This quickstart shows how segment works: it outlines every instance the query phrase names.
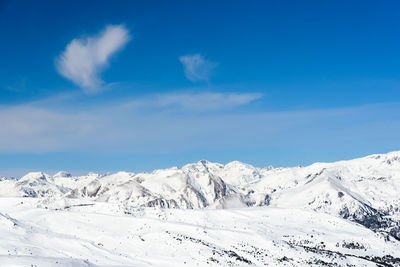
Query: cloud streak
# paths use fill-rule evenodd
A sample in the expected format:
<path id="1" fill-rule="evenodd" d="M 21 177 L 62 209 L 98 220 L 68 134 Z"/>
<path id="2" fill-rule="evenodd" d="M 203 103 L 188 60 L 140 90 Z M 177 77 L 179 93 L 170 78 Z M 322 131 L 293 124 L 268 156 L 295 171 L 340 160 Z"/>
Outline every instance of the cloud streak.
<path id="1" fill-rule="evenodd" d="M 222 111 L 239 107 L 250 103 L 261 98 L 263 95 L 260 93 L 231 93 L 209 92 L 194 93 L 192 92 L 178 92 L 172 93 L 151 95 L 128 102 L 131 107 L 158 109 L 175 109 L 194 112 L 205 112 Z"/>
<path id="2" fill-rule="evenodd" d="M 208 82 L 213 74 L 213 71 L 218 64 L 207 60 L 202 55 L 198 54 L 193 54 L 191 55 L 180 56 L 179 61 L 183 64 L 185 77 L 193 82 Z"/>
<path id="3" fill-rule="evenodd" d="M 210 111 L 228 109 L 248 104 L 262 97 L 262 94 L 256 93 L 201 93 L 193 94 L 183 93 L 179 94 L 175 94 L 159 95 L 156 100 L 159 105 L 164 107 L 171 106 L 177 106 L 187 110 L 198 111 Z"/>
<path id="4" fill-rule="evenodd" d="M 74 39 L 70 42 L 62 53 L 56 60 L 56 66 L 57 70 L 61 75 L 80 87 L 86 94 L 92 94 L 101 91 L 104 83 L 100 76 L 101 72 L 108 66 L 110 57 L 123 48 L 130 41 L 130 34 L 124 25 L 109 25 L 101 32 L 98 35 Z"/>
<path id="5" fill-rule="evenodd" d="M 375 148 L 390 147 L 398 138 L 400 127 L 400 109 L 398 103 L 331 109 L 278 112 L 250 111 L 237 113 L 233 112 L 194 112 L 183 104 L 187 97 L 197 99 L 191 96 L 172 97 L 172 101 L 164 96 L 164 102 L 159 102 L 161 109 L 152 109 L 150 105 L 157 103 L 160 99 L 145 103 L 143 109 L 131 104 L 126 100 L 104 103 L 78 108 L 72 105 L 43 105 L 39 103 L 10 107 L 0 107 L 0 125 L 4 125 L 0 134 L 0 153 L 29 152 L 83 152 L 134 153 L 169 153 L 175 151 L 189 151 L 199 149 L 234 149 L 239 147 L 260 149 L 274 147 L 289 147 L 293 149 L 305 149 L 342 150 L 375 146 Z M 182 110 L 176 111 L 172 105 L 182 105 Z"/>

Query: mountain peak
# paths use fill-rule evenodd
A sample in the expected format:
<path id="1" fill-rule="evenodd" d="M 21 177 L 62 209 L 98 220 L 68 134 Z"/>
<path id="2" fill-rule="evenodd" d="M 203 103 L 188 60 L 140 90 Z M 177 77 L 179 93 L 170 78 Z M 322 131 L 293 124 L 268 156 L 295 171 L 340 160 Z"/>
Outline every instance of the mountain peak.
<path id="1" fill-rule="evenodd" d="M 51 180 L 51 176 L 45 173 L 41 172 L 30 172 L 18 180 L 21 181 L 19 182 L 24 181 L 35 180 L 39 180 L 49 182 Z"/>
<path id="2" fill-rule="evenodd" d="M 64 171 L 60 171 L 53 175 L 54 178 L 68 178 L 72 177 L 71 173 Z"/>

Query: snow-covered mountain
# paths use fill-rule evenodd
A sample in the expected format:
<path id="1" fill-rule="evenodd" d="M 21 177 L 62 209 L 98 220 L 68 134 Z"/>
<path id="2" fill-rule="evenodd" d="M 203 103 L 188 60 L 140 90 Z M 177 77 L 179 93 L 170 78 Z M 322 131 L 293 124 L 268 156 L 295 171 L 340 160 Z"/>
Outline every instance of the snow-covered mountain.
<path id="1" fill-rule="evenodd" d="M 312 214 L 312 216 L 343 219 L 364 229 L 380 234 L 388 242 L 393 242 L 400 246 L 400 151 L 385 154 L 373 155 L 353 160 L 330 163 L 316 163 L 305 167 L 283 168 L 259 168 L 236 161 L 224 165 L 203 160 L 196 163 L 188 164 L 180 168 L 175 167 L 146 173 L 134 173 L 122 172 L 102 175 L 91 173 L 85 176 L 76 177 L 66 172 L 59 172 L 53 176 L 40 172 L 30 173 L 19 179 L 0 178 L 0 197 L 23 197 L 34 198 L 36 207 L 52 210 L 71 210 L 71 208 L 107 205 L 126 215 L 135 215 L 140 210 L 155 208 L 161 212 L 163 208 L 185 209 L 187 214 L 204 214 L 205 210 L 224 209 L 246 210 L 246 216 L 252 216 L 250 211 L 265 207 L 272 210 L 278 208 L 301 214 Z M 188 209 L 203 210 L 194 213 Z"/>
<path id="2" fill-rule="evenodd" d="M 223 165 L 202 160 L 196 163 L 186 165 L 181 168 L 174 167 L 149 173 L 132 173 L 122 172 L 102 175 L 91 173 L 85 176 L 74 177 L 66 172 L 60 172 L 52 176 L 41 172 L 29 173 L 20 179 L 0 179 L 0 195 L 13 196 L 75 198 L 123 204 L 135 207 L 139 206 L 193 209 L 212 207 L 224 207 L 224 205 L 253 206 L 270 206 L 286 208 L 298 208 L 317 211 L 357 220 L 373 214 L 390 215 L 400 210 L 400 152 L 392 152 L 387 154 L 375 155 L 353 160 L 330 163 L 318 163 L 305 167 L 283 168 L 258 168 L 236 161 Z"/>

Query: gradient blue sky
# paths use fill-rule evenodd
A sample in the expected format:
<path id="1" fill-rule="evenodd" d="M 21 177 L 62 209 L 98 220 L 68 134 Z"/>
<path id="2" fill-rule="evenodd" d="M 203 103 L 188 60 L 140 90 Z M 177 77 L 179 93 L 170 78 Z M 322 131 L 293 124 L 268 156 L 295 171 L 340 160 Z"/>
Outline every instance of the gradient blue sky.
<path id="1" fill-rule="evenodd" d="M 238 160 L 262 167 L 267 165 L 282 166 L 304 165 L 317 161 L 332 161 L 400 149 L 400 2 L 394 1 L 114 1 L 0 1 L 0 175 L 18 176 L 27 171 L 40 170 L 51 172 L 62 169 L 75 173 L 125 170 L 141 171 L 167 167 L 205 159 L 222 163 Z M 115 36 L 123 38 L 107 53 L 97 47 L 97 42 L 112 43 Z M 71 56 L 65 52 L 74 39 L 85 48 L 83 56 L 72 49 Z M 92 75 L 88 87 L 78 81 L 87 71 Z"/>

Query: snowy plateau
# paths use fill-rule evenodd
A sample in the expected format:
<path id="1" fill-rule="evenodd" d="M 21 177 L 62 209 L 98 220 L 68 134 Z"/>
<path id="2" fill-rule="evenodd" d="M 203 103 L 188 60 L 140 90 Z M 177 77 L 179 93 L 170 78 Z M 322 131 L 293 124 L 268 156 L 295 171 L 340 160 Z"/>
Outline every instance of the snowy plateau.
<path id="1" fill-rule="evenodd" d="M 386 154 L 378 154 L 352 160 L 329 163 L 317 163 L 304 167 L 282 168 L 258 168 L 239 162 L 232 162 L 225 165 L 203 161 L 183 166 L 145 173 L 134 173 L 122 172 L 102 175 L 91 173 L 85 176 L 76 177 L 66 172 L 60 172 L 52 176 L 41 172 L 30 173 L 19 179 L 0 177 L 0 266 L 400 266 L 400 151 Z"/>

